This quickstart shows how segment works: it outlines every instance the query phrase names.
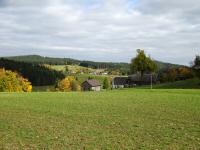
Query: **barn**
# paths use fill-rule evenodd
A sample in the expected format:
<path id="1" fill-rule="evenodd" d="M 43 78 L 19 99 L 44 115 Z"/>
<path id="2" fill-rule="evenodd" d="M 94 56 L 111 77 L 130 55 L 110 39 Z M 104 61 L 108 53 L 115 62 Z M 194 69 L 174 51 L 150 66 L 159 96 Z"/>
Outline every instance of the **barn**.
<path id="1" fill-rule="evenodd" d="M 135 84 L 138 85 L 150 85 L 152 81 L 153 84 L 156 84 L 157 80 L 157 74 L 151 73 L 153 74 L 144 74 L 142 78 L 140 74 L 135 74 L 128 76 L 130 86 L 131 85 Z"/>
<path id="2" fill-rule="evenodd" d="M 112 85 L 113 88 L 117 88 L 132 87 L 143 85 L 150 85 L 152 81 L 153 84 L 156 84 L 157 80 L 157 74 L 144 74 L 142 78 L 140 74 L 132 74 L 134 75 L 130 75 L 126 77 L 117 77 L 113 78 Z"/>
<path id="3" fill-rule="evenodd" d="M 86 80 L 86 81 L 82 83 L 82 87 L 83 91 L 100 91 L 101 89 L 101 85 L 99 81 L 94 79 L 89 79 L 91 80 Z"/>
<path id="4" fill-rule="evenodd" d="M 114 77 L 112 81 L 112 87 L 113 89 L 118 88 L 123 88 L 127 86 L 128 86 L 128 77 Z"/>

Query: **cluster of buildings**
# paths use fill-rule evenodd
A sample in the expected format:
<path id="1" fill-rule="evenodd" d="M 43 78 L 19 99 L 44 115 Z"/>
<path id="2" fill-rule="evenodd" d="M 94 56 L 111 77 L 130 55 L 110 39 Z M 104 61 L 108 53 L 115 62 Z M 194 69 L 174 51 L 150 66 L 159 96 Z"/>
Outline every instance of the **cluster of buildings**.
<path id="1" fill-rule="evenodd" d="M 142 76 L 139 74 L 135 74 L 133 75 L 128 76 L 114 77 L 112 80 L 112 89 L 123 88 L 130 88 L 138 86 L 145 85 L 156 84 L 157 80 L 157 74 L 145 74 Z M 82 83 L 82 89 L 85 91 L 100 91 L 102 87 L 102 86 L 99 81 L 94 79 L 89 79 L 91 80 L 86 80 L 86 81 Z"/>

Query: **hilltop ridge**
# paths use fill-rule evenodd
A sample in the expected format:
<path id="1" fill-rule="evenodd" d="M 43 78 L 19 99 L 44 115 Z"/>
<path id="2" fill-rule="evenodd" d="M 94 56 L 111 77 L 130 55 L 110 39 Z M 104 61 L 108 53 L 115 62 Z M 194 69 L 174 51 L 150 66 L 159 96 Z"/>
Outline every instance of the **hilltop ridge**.
<path id="1" fill-rule="evenodd" d="M 129 67 L 129 63 L 123 62 L 98 62 L 85 60 L 81 60 L 69 58 L 62 58 L 46 57 L 38 55 L 22 55 L 24 56 L 20 56 L 4 57 L 4 58 L 12 60 L 25 62 L 41 64 L 59 65 L 64 65 L 68 64 L 69 65 L 73 64 L 96 69 L 98 68 L 119 69 L 123 69 L 121 68 L 128 69 Z M 184 65 L 173 64 L 159 61 L 155 60 L 159 68 L 160 69 L 174 67 L 180 67 Z"/>

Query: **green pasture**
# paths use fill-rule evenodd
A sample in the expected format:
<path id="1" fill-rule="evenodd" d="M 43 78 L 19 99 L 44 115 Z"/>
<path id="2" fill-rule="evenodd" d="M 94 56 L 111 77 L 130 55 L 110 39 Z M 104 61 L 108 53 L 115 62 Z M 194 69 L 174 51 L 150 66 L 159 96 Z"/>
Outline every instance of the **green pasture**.
<path id="1" fill-rule="evenodd" d="M 198 150 L 200 147 L 200 90 L 161 90 L 129 89 L 127 90 L 117 90 L 105 92 L 84 92 L 54 93 L 47 92 L 43 93 L 38 92 L 34 93 L 0 93 L 0 149 L 60 149 L 92 149 L 133 149 L 154 150 L 158 149 L 173 150 Z"/>

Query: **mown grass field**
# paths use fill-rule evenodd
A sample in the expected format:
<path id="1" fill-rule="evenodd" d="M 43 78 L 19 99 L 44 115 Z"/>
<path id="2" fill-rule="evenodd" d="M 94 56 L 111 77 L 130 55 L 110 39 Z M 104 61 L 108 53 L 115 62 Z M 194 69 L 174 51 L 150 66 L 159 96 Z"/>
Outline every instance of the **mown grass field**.
<path id="1" fill-rule="evenodd" d="M 107 92 L 57 93 L 0 93 L 0 149 L 89 149 L 148 149 L 153 150 L 157 149 L 176 150 L 183 149 L 200 150 L 200 90 L 137 90 L 119 90 Z"/>

